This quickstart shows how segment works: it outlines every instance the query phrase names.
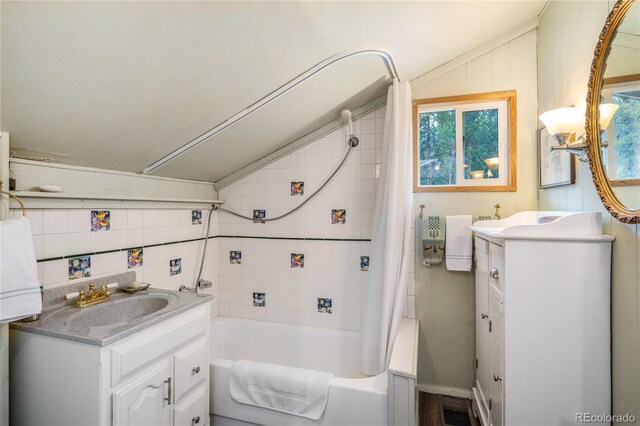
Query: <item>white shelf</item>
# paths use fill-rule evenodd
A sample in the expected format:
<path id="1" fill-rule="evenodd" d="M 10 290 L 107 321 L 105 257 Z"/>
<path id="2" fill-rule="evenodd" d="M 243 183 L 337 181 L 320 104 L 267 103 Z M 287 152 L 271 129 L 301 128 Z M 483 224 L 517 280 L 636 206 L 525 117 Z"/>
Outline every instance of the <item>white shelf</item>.
<path id="1" fill-rule="evenodd" d="M 34 198 L 57 199 L 91 200 L 107 200 L 130 201 L 170 202 L 189 203 L 223 204 L 227 201 L 220 200 L 200 199 L 177 198 L 157 197 L 126 196 L 116 195 L 97 195 L 75 194 L 66 193 L 62 192 L 58 193 L 48 192 L 24 191 L 13 191 L 12 194 L 20 198 Z"/>
<path id="2" fill-rule="evenodd" d="M 208 199 L 175 198 L 173 197 L 149 197 L 129 195 L 90 194 L 56 193 L 29 191 L 13 191 L 11 193 L 21 199 L 27 208 L 78 208 L 120 205 L 124 207 L 137 208 L 156 208 L 169 205 L 184 204 L 201 206 L 214 204 L 218 205 L 226 203 L 222 200 Z M 10 202 L 10 208 L 19 208 L 18 204 L 13 198 Z"/>

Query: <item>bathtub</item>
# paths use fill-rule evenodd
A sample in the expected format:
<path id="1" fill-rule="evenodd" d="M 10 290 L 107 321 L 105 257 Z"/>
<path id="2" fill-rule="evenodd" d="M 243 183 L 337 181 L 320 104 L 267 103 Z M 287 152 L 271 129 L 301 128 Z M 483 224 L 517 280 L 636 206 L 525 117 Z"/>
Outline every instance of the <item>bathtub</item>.
<path id="1" fill-rule="evenodd" d="M 225 317 L 217 317 L 211 321 L 211 350 L 210 369 L 211 391 L 210 408 L 214 426 L 232 426 L 248 424 L 275 426 L 302 426 L 306 425 L 345 426 L 349 425 L 378 426 L 389 425 L 387 391 L 389 380 L 387 371 L 372 377 L 363 376 L 360 372 L 360 352 L 358 332 L 277 323 Z M 333 373 L 326 410 L 320 420 L 314 421 L 301 417 L 288 415 L 262 408 L 237 403 L 229 397 L 228 384 L 230 369 L 234 362 L 241 359 L 270 363 Z"/>

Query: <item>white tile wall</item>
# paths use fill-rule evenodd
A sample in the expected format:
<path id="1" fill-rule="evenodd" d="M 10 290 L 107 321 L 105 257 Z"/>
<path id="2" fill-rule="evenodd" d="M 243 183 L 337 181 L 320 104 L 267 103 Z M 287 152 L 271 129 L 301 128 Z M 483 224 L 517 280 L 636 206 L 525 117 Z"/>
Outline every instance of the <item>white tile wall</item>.
<path id="1" fill-rule="evenodd" d="M 376 128 L 382 128 L 384 121 L 384 107 L 358 120 L 353 124 L 360 141 L 359 146 L 353 150 L 343 169 L 339 171 L 327 187 L 302 209 L 288 217 L 273 223 L 255 224 L 224 213 L 220 214 L 220 235 L 313 238 L 370 239 L 375 199 L 376 177 L 381 151 L 382 131 L 376 134 Z M 268 218 L 277 216 L 300 204 L 310 194 L 318 188 L 342 159 L 346 148 L 346 130 L 343 128 L 310 144 L 255 172 L 235 183 L 220 190 L 219 198 L 229 201 L 225 207 L 250 217 L 254 209 L 266 209 Z M 347 209 L 346 225 L 331 225 L 331 209 Z M 304 181 L 304 196 L 291 197 L 290 192 L 291 181 Z"/>
<path id="2" fill-rule="evenodd" d="M 31 224 L 37 258 L 39 259 L 38 270 L 40 282 L 45 288 L 66 285 L 71 282 L 79 282 L 127 271 L 127 248 L 174 242 L 203 237 L 209 211 L 203 211 L 203 224 L 194 226 L 191 222 L 192 209 L 168 210 L 145 209 L 145 210 L 110 209 L 111 227 L 109 231 L 91 231 L 91 209 L 28 209 L 27 216 Z M 150 283 L 153 287 L 176 290 L 183 284 L 193 286 L 202 249 L 202 241 L 146 247 L 143 252 L 143 266 L 134 269 L 138 280 Z M 202 278 L 213 281 L 214 285 L 210 292 L 216 296 L 212 305 L 212 314 L 217 316 L 218 251 L 216 238 L 209 241 Z M 91 254 L 91 277 L 69 280 L 68 271 L 69 258 L 75 255 L 108 251 L 121 250 L 117 252 L 96 254 Z M 169 276 L 169 259 L 182 258 L 182 273 L 173 276 Z M 210 235 L 214 236 L 217 232 L 217 213 L 213 214 Z M 11 215 L 16 216 L 21 212 L 13 211 Z M 48 260 L 45 259 L 64 257 L 64 259 Z"/>
<path id="3" fill-rule="evenodd" d="M 212 291 L 216 296 L 212 313 L 240 317 L 354 330 L 359 330 L 364 307 L 369 272 L 360 270 L 360 256 L 370 256 L 370 242 L 295 240 L 300 238 L 327 239 L 370 239 L 382 146 L 385 111 L 383 107 L 354 122 L 354 130 L 361 141 L 342 168 L 318 196 L 289 217 L 272 223 L 258 224 L 236 218 L 224 212 L 214 213 L 209 236 L 221 236 L 210 240 L 202 278 L 215 282 Z M 203 237 L 208 212 L 203 211 L 203 225 L 191 225 L 191 209 L 110 209 L 111 225 L 109 231 L 90 231 L 91 209 L 29 209 L 28 215 L 33 231 L 41 283 L 47 288 L 68 284 L 68 257 L 79 254 L 96 253 L 91 255 L 91 277 L 72 281 L 76 282 L 127 271 L 127 248 L 143 247 L 143 266 L 134 269 L 138 280 L 148 282 L 156 287 L 177 290 L 181 284 L 192 286 L 203 242 L 192 242 L 148 247 L 160 244 Z M 226 208 L 251 217 L 254 209 L 266 209 L 268 218 L 285 213 L 302 202 L 319 187 L 341 160 L 346 148 L 346 129 L 341 129 L 282 158 L 221 190 L 218 197 L 227 201 Z M 413 266 L 403 314 L 415 318 L 415 287 Z M 317 307 L 318 297 L 332 298 L 332 314 L 319 313 Z M 331 209 L 346 209 L 346 224 L 331 224 Z M 304 253 L 305 268 L 291 269 L 290 253 Z M 182 274 L 169 276 L 169 260 L 182 258 Z M 304 196 L 290 196 L 291 181 L 304 181 Z M 266 307 L 253 307 L 253 292 L 266 292 Z M 242 250 L 242 265 L 230 265 L 229 250 Z M 249 238 L 266 236 L 280 239 Z M 45 259 L 66 257 L 58 260 Z"/>
<path id="4" fill-rule="evenodd" d="M 240 317 L 355 330 L 359 329 L 366 298 L 366 286 L 369 272 L 360 270 L 360 255 L 370 255 L 370 242 L 255 239 L 249 238 L 220 238 L 219 243 L 219 278 L 220 314 Z M 317 297 L 332 298 L 333 314 L 318 313 L 317 306 Z M 266 292 L 266 307 L 253 307 L 252 292 Z M 304 257 L 304 268 L 291 268 L 291 253 L 303 253 Z M 229 255 L 230 250 L 242 252 L 242 264 L 230 264 Z"/>
<path id="5" fill-rule="evenodd" d="M 385 113 L 384 106 L 354 122 L 354 130 L 361 143 L 351 153 L 345 165 L 321 193 L 291 216 L 272 223 L 254 223 L 220 212 L 219 219 L 219 234 L 238 238 L 219 238 L 220 314 L 232 316 L 355 330 L 359 330 L 365 302 L 368 272 L 360 271 L 360 256 L 370 256 L 370 242 L 293 240 L 295 238 L 370 239 L 381 156 Z M 319 187 L 340 162 L 346 149 L 346 129 L 343 128 L 287 155 L 219 191 L 219 198 L 227 201 L 226 208 L 250 217 L 255 209 L 265 209 L 267 218 L 281 215 L 302 202 Z M 415 317 L 415 284 L 412 264 L 408 295 L 403 314 Z M 332 297 L 333 314 L 318 313 L 317 297 Z M 346 224 L 331 224 L 331 209 L 346 209 Z M 305 265 L 303 269 L 291 269 L 290 253 L 304 253 Z M 304 181 L 304 196 L 290 196 L 291 181 Z M 252 292 L 266 292 L 266 307 L 253 307 Z M 230 250 L 242 250 L 242 265 L 229 264 Z M 290 238 L 282 240 L 242 238 L 247 236 Z"/>

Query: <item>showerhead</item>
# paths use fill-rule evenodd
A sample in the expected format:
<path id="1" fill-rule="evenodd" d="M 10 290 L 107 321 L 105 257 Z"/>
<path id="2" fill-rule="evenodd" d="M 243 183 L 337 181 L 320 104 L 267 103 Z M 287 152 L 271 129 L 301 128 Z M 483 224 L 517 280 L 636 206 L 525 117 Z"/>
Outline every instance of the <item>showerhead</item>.
<path id="1" fill-rule="evenodd" d="M 352 113 L 349 109 L 345 109 L 341 112 L 341 116 L 343 120 L 347 121 L 348 127 L 349 136 L 348 143 L 351 147 L 353 147 L 357 146 L 359 142 L 358 138 L 354 135 L 352 117 Z"/>

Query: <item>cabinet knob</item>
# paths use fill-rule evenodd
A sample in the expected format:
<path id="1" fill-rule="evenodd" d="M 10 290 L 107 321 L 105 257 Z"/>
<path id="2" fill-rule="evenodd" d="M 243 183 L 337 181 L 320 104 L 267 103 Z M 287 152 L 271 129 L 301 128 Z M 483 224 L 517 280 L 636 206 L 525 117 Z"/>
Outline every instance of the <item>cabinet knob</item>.
<path id="1" fill-rule="evenodd" d="M 497 279 L 498 277 L 499 279 L 499 273 L 498 268 L 495 267 L 491 269 L 489 273 L 489 277 Z"/>
<path id="2" fill-rule="evenodd" d="M 488 318 L 488 315 L 483 313 L 481 313 L 481 318 L 484 319 Z"/>
<path id="3" fill-rule="evenodd" d="M 192 418 L 192 423 L 197 424 L 200 422 L 200 416 L 196 416 Z"/>
<path id="4" fill-rule="evenodd" d="M 192 372 L 193 374 L 197 374 L 199 373 L 201 369 L 200 370 L 200 366 L 197 366 L 192 368 Z"/>
<path id="5" fill-rule="evenodd" d="M 501 377 L 494 374 L 494 376 L 493 377 L 495 382 L 502 381 L 502 378 Z"/>

